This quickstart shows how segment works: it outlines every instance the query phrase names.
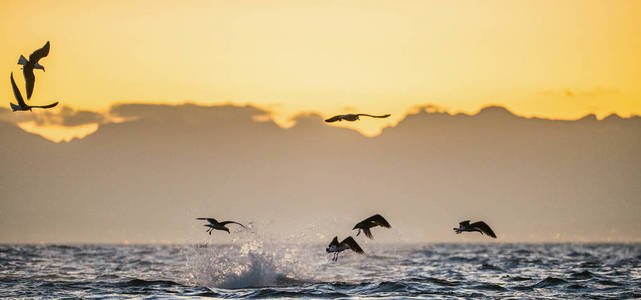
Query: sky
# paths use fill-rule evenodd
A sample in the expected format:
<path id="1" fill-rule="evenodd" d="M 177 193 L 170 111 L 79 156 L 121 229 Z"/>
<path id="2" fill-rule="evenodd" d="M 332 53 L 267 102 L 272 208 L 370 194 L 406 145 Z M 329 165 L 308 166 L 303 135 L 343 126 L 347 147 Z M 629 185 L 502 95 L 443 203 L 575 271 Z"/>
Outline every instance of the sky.
<path id="1" fill-rule="evenodd" d="M 576 119 L 593 112 L 600 118 L 613 113 L 626 117 L 641 113 L 641 2 L 637 1 L 223 1 L 113 1 L 99 3 L 87 1 L 9 1 L 0 3 L 0 72 L 20 74 L 19 55 L 27 55 L 51 40 L 51 53 L 41 61 L 47 72 L 37 71 L 33 103 L 43 104 L 55 99 L 62 103 L 55 112 L 67 109 L 107 113 L 112 105 L 121 103 L 208 104 L 249 104 L 270 111 L 272 118 L 282 127 L 290 127 L 296 114 L 314 112 L 326 117 L 344 112 L 391 113 L 392 117 L 383 121 L 343 125 L 354 128 L 369 137 L 379 134 L 384 127 L 395 125 L 418 105 L 435 104 L 451 112 L 476 112 L 488 104 L 499 104 L 519 115 L 564 119 Z M 99 123 L 68 126 L 22 122 L 20 127 L 57 141 L 94 132 Z M 14 100 L 8 79 L 0 83 L 5 99 Z M 22 77 L 16 75 L 18 86 L 25 86 Z"/>

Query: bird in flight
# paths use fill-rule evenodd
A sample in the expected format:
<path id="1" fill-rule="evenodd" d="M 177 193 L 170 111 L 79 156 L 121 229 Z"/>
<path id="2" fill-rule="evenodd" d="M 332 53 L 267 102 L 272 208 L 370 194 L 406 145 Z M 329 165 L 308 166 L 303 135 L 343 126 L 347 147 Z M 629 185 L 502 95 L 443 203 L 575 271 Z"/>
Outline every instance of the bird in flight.
<path id="1" fill-rule="evenodd" d="M 358 229 L 357 237 L 360 234 L 362 229 L 363 232 L 368 238 L 373 239 L 373 236 L 370 230 L 370 228 L 374 227 L 379 226 L 387 228 L 391 228 L 391 226 L 380 214 L 376 214 L 356 224 L 353 229 L 354 230 Z"/>
<path id="2" fill-rule="evenodd" d="M 483 234 L 487 235 L 493 238 L 496 238 L 496 236 L 492 229 L 486 223 L 482 221 L 476 222 L 470 224 L 470 220 L 466 220 L 459 223 L 460 227 L 458 228 L 453 228 L 454 231 L 458 234 L 465 231 L 474 232 L 479 232 Z"/>
<path id="3" fill-rule="evenodd" d="M 388 114 L 382 115 L 380 115 L 358 114 L 347 114 L 343 115 L 337 115 L 328 119 L 324 121 L 329 123 L 333 122 L 346 120 L 344 121 L 354 121 L 359 120 L 360 115 L 361 116 L 366 116 L 376 118 L 386 118 L 392 115 Z"/>
<path id="4" fill-rule="evenodd" d="M 41 48 L 35 51 L 30 55 L 28 61 L 22 54 L 20 57 L 18 63 L 19 65 L 23 65 L 23 72 L 25 80 L 26 87 L 26 91 L 27 99 L 30 99 L 34 88 L 35 80 L 34 69 L 40 69 L 45 71 L 44 66 L 40 65 L 39 62 L 40 59 L 47 56 L 50 49 L 50 44 L 48 40 L 45 45 Z"/>
<path id="5" fill-rule="evenodd" d="M 205 220 L 209 222 L 209 224 L 205 224 L 204 226 L 210 228 L 206 230 L 210 235 L 214 229 L 224 231 L 228 231 L 226 232 L 230 233 L 229 229 L 224 225 L 231 224 L 235 224 L 239 225 L 244 228 L 246 229 L 248 228 L 238 222 L 232 221 L 228 221 L 218 222 L 216 219 L 212 218 L 197 218 L 197 220 Z"/>
<path id="6" fill-rule="evenodd" d="M 354 239 L 350 236 L 346 238 L 339 243 L 336 235 L 331 242 L 326 250 L 327 253 L 335 253 L 331 261 L 337 261 L 339 253 L 345 250 L 350 249 L 355 252 L 359 254 L 364 254 L 364 252 Z"/>
<path id="7" fill-rule="evenodd" d="M 48 105 L 42 106 L 31 106 L 26 104 L 21 94 L 21 93 L 16 84 L 11 73 L 10 78 L 11 83 L 12 85 L 14 96 L 16 99 L 18 103 L 18 105 L 14 104 L 15 103 L 10 102 L 10 106 L 11 106 L 13 112 L 18 111 L 32 111 L 32 108 L 45 108 L 43 109 L 55 107 L 59 102 L 56 102 Z"/>

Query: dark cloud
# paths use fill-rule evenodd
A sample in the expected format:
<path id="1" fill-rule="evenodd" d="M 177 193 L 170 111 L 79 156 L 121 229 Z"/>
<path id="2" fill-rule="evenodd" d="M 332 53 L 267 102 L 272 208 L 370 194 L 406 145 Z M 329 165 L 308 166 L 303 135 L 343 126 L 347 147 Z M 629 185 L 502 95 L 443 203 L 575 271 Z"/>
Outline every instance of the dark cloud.
<path id="1" fill-rule="evenodd" d="M 107 117 L 101 113 L 84 110 L 75 110 L 64 105 L 60 110 L 50 111 L 52 110 L 35 110 L 32 112 L 12 112 L 10 109 L 0 108 L 0 120 L 16 123 L 34 121 L 38 126 L 51 125 L 57 125 L 70 127 L 96 123 L 101 124 L 107 122 Z"/>
<path id="2" fill-rule="evenodd" d="M 442 113 L 426 107 L 410 114 L 396 126 L 386 128 L 380 136 L 368 138 L 353 130 L 327 125 L 316 113 L 300 114 L 294 119 L 297 125 L 286 129 L 269 122 L 257 122 L 251 117 L 267 113 L 254 107 L 220 106 L 127 104 L 113 107 L 110 114 L 137 121 L 104 124 L 94 133 L 80 140 L 56 144 L 12 126 L 0 126 L 0 135 L 9 142 L 0 147 L 0 160 L 5 176 L 2 183 L 5 187 L 20 187 L 28 179 L 29 188 L 7 188 L 3 190 L 3 224 L 0 233 L 4 240 L 26 242 L 51 241 L 103 242 L 164 240 L 193 242 L 206 237 L 192 218 L 203 215 L 226 216 L 269 225 L 260 229 L 272 234 L 298 236 L 300 228 L 326 226 L 329 233 L 343 229 L 373 210 L 383 212 L 397 228 L 403 228 L 404 241 L 461 241 L 448 229 L 463 217 L 471 215 L 491 221 L 508 241 L 528 241 L 530 235 L 544 236 L 552 231 L 570 235 L 584 234 L 588 240 L 600 241 L 606 237 L 623 240 L 641 240 L 640 208 L 638 179 L 641 175 L 641 119 L 612 117 L 598 122 L 592 115 L 580 120 L 555 120 L 518 117 L 501 106 L 489 106 L 474 115 Z M 55 235 L 30 220 L 47 218 Z M 305 241 L 317 242 L 315 231 Z M 397 235 L 389 234 L 390 242 L 397 241 Z M 612 236 L 610 229 L 618 230 L 617 236 Z"/>
<path id="3" fill-rule="evenodd" d="M 457 236 L 445 230 L 463 217 L 471 215 L 492 221 L 510 241 L 527 241 L 529 234 L 542 235 L 552 232 L 574 235 L 590 233 L 588 239 L 598 241 L 610 236 L 610 227 L 622 232 L 615 239 L 641 240 L 639 188 L 641 140 L 639 119 L 619 118 L 598 121 L 592 116 L 576 121 L 520 118 L 499 106 L 489 106 L 474 115 L 433 112 L 434 108 L 424 107 L 374 138 L 363 137 L 357 131 L 326 125 L 320 116 L 312 113 L 297 115 L 295 126 L 286 129 L 269 122 L 256 122 L 252 117 L 266 112 L 252 107 L 220 106 L 127 104 L 113 107 L 110 114 L 137 121 L 104 124 L 94 133 L 81 140 L 55 144 L 11 126 L 0 126 L 0 135 L 12 142 L 0 148 L 0 160 L 5 176 L 2 183 L 6 187 L 20 186 L 28 179 L 30 189 L 4 189 L 3 223 L 0 234 L 6 241 L 54 241 L 115 242 L 125 239 L 143 242 L 151 240 L 190 241 L 204 237 L 193 217 L 204 215 L 234 216 L 243 221 L 271 222 L 267 232 L 293 236 L 313 218 L 320 218 L 310 226 L 330 226 L 327 232 L 334 232 L 361 218 L 373 210 L 382 212 L 409 236 L 408 241 L 456 241 Z M 56 230 L 54 235 L 28 220 L 46 219 Z M 309 234 L 309 242 L 316 242 L 314 234 Z"/>
<path id="4" fill-rule="evenodd" d="M 61 111 L 56 114 L 47 112 L 48 114 L 47 119 L 44 121 L 50 124 L 56 124 L 64 126 L 76 126 L 88 124 L 93 123 L 103 123 L 107 120 L 104 115 L 96 112 L 83 110 L 74 110 L 67 107 L 63 107 Z"/>
<path id="5" fill-rule="evenodd" d="M 16 123 L 24 122 L 33 120 L 33 115 L 22 112 L 12 112 L 10 109 L 6 108 L 0 108 L 0 120 L 15 124 Z"/>
<path id="6" fill-rule="evenodd" d="M 194 120 L 204 116 L 226 119 L 250 119 L 254 116 L 268 113 L 267 111 L 251 106 L 224 105 L 210 106 L 203 106 L 190 103 L 180 105 L 148 104 L 118 104 L 111 107 L 110 111 L 110 115 L 127 119 L 154 119 L 161 120 L 182 119 L 186 118 Z"/>

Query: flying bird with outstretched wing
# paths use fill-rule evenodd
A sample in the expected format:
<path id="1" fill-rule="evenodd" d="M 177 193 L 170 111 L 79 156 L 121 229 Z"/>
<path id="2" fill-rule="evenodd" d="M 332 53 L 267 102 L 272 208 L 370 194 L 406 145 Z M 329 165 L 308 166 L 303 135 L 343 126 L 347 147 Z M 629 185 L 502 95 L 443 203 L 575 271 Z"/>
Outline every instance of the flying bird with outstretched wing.
<path id="1" fill-rule="evenodd" d="M 325 122 L 331 123 L 332 122 L 341 121 L 345 120 L 346 121 L 353 121 L 359 120 L 360 115 L 361 116 L 365 116 L 375 118 L 386 118 L 392 115 L 390 114 L 380 115 L 360 114 L 346 114 L 342 115 L 337 115 L 332 117 L 325 120 Z"/>
<path id="2" fill-rule="evenodd" d="M 494 232 L 490 227 L 489 225 L 482 221 L 475 222 L 470 224 L 470 220 L 466 220 L 459 223 L 460 227 L 458 228 L 453 228 L 454 231 L 458 234 L 465 231 L 470 232 L 479 232 L 483 234 L 487 235 L 493 238 L 497 237 Z"/>
<path id="3" fill-rule="evenodd" d="M 332 260 L 337 261 L 339 253 L 345 250 L 350 249 L 355 252 L 359 254 L 364 254 L 364 252 L 354 239 L 350 236 L 345 239 L 339 243 L 336 235 L 326 249 L 326 253 L 334 253 Z"/>
<path id="4" fill-rule="evenodd" d="M 370 228 L 374 227 L 379 226 L 386 228 L 391 228 L 391 226 L 386 219 L 381 216 L 380 214 L 376 214 L 356 224 L 353 229 L 354 230 L 358 229 L 358 232 L 356 236 L 358 236 L 362 231 L 368 238 L 373 239 L 373 236 L 370 230 Z"/>
<path id="5" fill-rule="evenodd" d="M 27 99 L 31 99 L 30 98 L 33 92 L 35 81 L 34 69 L 40 69 L 45 71 L 45 67 L 39 64 L 39 60 L 45 57 L 49 54 L 50 48 L 50 43 L 48 40 L 45 45 L 41 48 L 35 51 L 30 55 L 28 61 L 22 54 L 20 57 L 18 63 L 19 65 L 23 65 L 23 73 L 25 81 Z"/>
<path id="6" fill-rule="evenodd" d="M 206 224 L 202 226 L 209 227 L 206 232 L 208 232 L 211 236 L 211 234 L 214 229 L 224 231 L 228 231 L 226 232 L 230 233 L 229 228 L 224 225 L 230 224 L 234 224 L 239 225 L 245 229 L 248 229 L 243 224 L 233 221 L 228 221 L 218 222 L 216 219 L 212 218 L 195 218 L 198 220 L 206 220 L 210 224 Z"/>
<path id="7" fill-rule="evenodd" d="M 11 102 L 10 103 L 11 108 L 13 112 L 18 111 L 32 111 L 32 108 L 41 108 L 45 109 L 54 107 L 60 102 L 56 102 L 48 105 L 40 106 L 35 106 L 27 105 L 24 100 L 19 89 L 18 89 L 11 72 L 10 79 L 14 95 L 18 103 L 18 105 L 15 104 Z"/>

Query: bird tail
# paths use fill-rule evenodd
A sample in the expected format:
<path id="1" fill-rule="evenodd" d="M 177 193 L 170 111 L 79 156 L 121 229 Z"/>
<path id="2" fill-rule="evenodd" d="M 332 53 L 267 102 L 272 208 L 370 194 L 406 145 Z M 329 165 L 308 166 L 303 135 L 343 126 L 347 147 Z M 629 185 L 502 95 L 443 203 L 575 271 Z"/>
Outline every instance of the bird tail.
<path id="1" fill-rule="evenodd" d="M 369 228 L 364 228 L 362 229 L 364 234 L 370 239 L 373 239 L 373 236 Z"/>
<path id="2" fill-rule="evenodd" d="M 13 112 L 17 111 L 19 108 L 19 106 L 13 103 L 10 103 L 11 107 Z"/>
<path id="3" fill-rule="evenodd" d="M 28 62 L 26 58 L 22 55 L 21 55 L 18 62 L 19 65 L 26 65 L 27 61 Z"/>

